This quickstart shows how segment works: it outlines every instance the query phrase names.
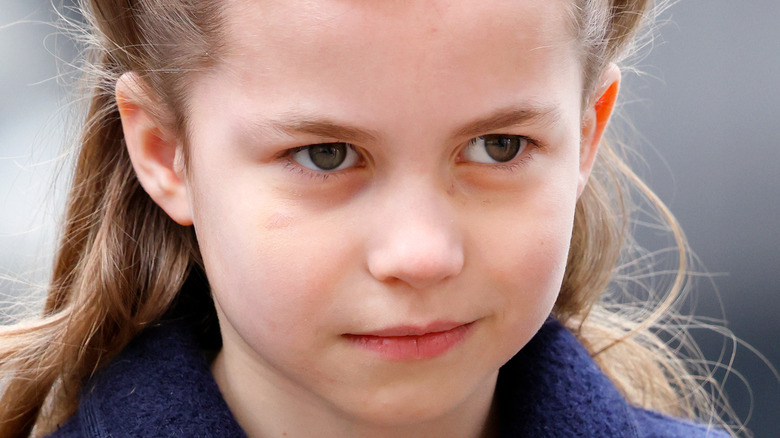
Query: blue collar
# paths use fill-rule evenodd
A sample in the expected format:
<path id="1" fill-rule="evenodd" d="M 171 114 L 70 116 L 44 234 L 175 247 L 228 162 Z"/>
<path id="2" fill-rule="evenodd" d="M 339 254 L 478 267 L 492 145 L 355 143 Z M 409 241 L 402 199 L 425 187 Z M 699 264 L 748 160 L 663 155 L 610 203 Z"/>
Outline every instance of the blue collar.
<path id="1" fill-rule="evenodd" d="M 601 371 L 582 344 L 565 328 L 555 320 L 548 319 L 536 336 L 512 359 L 499 372 L 496 395 L 501 436 L 514 437 L 638 437 L 633 410 L 607 377 Z"/>
<path id="2" fill-rule="evenodd" d="M 212 376 L 207 362 L 189 326 L 166 323 L 146 330 L 130 343 L 120 355 L 98 373 L 84 388 L 78 412 L 54 435 L 58 437 L 191 436 L 239 437 L 245 436 L 229 410 Z M 724 436 L 702 426 L 635 408 L 629 405 L 573 335 L 555 320 L 549 319 L 534 338 L 500 370 L 496 393 L 497 413 L 501 437 L 633 437 L 660 436 L 669 437 Z"/>

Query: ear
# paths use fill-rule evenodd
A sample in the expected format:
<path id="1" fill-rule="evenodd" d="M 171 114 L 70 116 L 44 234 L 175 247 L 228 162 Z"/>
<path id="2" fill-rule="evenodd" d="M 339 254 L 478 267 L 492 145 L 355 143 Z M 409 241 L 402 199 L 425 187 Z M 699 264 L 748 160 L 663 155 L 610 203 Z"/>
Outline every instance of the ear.
<path id="1" fill-rule="evenodd" d="M 175 135 L 160 124 L 148 109 L 156 100 L 151 97 L 141 85 L 141 80 L 135 73 L 125 73 L 119 79 L 116 86 L 116 100 L 121 119 L 127 149 L 139 182 L 151 198 L 176 222 L 185 226 L 192 225 L 192 216 L 184 173 L 183 148 Z"/>
<path id="2" fill-rule="evenodd" d="M 621 74 L 619 68 L 614 64 L 610 64 L 600 78 L 598 87 L 583 114 L 582 123 L 582 132 L 580 152 L 580 174 L 578 186 L 578 197 L 582 194 L 590 175 L 603 134 L 613 111 L 618 94 Z"/>

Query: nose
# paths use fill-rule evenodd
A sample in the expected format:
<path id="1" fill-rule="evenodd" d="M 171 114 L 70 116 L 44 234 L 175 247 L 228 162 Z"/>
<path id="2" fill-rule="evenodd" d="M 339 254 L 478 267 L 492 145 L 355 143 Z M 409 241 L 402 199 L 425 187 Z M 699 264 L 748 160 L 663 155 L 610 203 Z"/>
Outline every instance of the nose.
<path id="1" fill-rule="evenodd" d="M 369 271 L 378 280 L 384 282 L 400 281 L 415 289 L 425 289 L 461 273 L 464 263 L 464 254 L 461 234 L 458 228 L 456 216 L 445 190 L 439 191 L 417 185 L 394 191 L 382 197 L 382 207 L 374 212 L 374 227 L 367 254 Z"/>

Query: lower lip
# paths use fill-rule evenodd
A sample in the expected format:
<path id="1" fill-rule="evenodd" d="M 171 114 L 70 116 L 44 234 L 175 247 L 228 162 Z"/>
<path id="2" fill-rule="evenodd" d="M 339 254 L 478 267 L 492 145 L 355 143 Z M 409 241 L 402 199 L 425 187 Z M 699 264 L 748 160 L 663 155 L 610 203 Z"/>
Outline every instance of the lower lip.
<path id="1" fill-rule="evenodd" d="M 357 346 L 377 354 L 385 359 L 397 361 L 431 359 L 442 355 L 463 343 L 473 323 L 469 323 L 445 331 L 428 333 L 422 335 L 394 336 L 355 335 L 349 334 L 345 336 Z"/>

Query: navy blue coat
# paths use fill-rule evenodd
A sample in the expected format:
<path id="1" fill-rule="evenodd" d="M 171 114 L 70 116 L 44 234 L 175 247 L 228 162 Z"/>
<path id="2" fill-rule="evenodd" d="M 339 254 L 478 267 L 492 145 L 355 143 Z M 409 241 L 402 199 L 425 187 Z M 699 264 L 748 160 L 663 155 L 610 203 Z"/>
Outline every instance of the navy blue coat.
<path id="1" fill-rule="evenodd" d="M 51 436 L 60 437 L 241 437 L 245 435 L 229 410 L 210 372 L 209 365 L 188 325 L 166 323 L 146 330 L 128 345 L 124 351 L 85 385 L 77 413 Z M 667 437 L 726 437 L 724 431 L 634 407 L 625 400 L 572 334 L 553 319 L 547 321 L 540 331 L 499 373 L 496 397 L 500 436 L 505 437 L 628 437 L 634 438 Z"/>

